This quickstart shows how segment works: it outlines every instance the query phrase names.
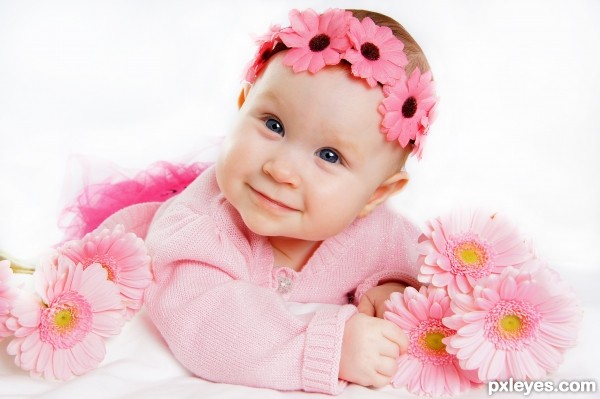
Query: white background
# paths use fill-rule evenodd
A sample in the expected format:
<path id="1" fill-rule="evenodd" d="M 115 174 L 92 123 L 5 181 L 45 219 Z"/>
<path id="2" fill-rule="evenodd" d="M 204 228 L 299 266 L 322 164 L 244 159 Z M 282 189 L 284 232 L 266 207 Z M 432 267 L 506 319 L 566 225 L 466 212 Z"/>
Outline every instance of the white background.
<path id="1" fill-rule="evenodd" d="M 439 110 L 422 161 L 411 160 L 407 166 L 413 181 L 393 201 L 394 206 L 418 223 L 460 206 L 479 207 L 506 213 L 535 242 L 538 254 L 576 284 L 599 281 L 600 259 L 600 186 L 597 175 L 600 170 L 600 129 L 597 119 L 600 109 L 600 1 L 506 1 L 232 1 L 0 1 L 0 249 L 34 262 L 40 252 L 61 239 L 56 223 L 59 211 L 65 203 L 65 190 L 82 184 L 66 162 L 74 153 L 108 162 L 129 170 L 138 170 L 157 160 L 186 161 L 206 157 L 199 151 L 227 132 L 235 115 L 242 70 L 254 52 L 251 35 L 264 33 L 271 23 L 287 24 L 288 9 L 312 7 L 322 12 L 326 7 L 367 8 L 388 14 L 403 24 L 422 46 L 432 66 L 440 98 Z M 598 301 L 597 289 L 583 293 L 584 301 Z"/>

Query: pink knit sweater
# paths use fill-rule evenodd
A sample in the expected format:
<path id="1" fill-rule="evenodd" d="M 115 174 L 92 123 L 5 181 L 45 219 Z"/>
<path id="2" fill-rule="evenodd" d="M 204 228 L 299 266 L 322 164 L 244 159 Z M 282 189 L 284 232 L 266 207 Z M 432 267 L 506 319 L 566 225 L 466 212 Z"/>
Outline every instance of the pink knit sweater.
<path id="1" fill-rule="evenodd" d="M 216 181 L 214 168 L 209 168 L 183 192 L 163 205 L 148 203 L 127 208 L 110 217 L 101 227 L 111 227 L 119 223 L 146 239 L 146 243 L 153 259 L 154 282 L 146 292 L 145 301 L 148 312 L 177 359 L 194 374 L 211 381 L 285 390 L 301 390 L 334 394 L 341 392 L 346 383 L 337 379 L 345 322 L 357 311 L 355 305 L 364 292 L 384 280 L 400 280 L 416 286 L 415 246 L 418 230 L 405 219 L 382 206 L 367 217 L 358 219 L 339 235 L 324 240 L 300 272 L 275 265 L 271 247 L 266 237 L 256 235 L 245 226 L 237 212 L 220 193 Z M 335 304 L 318 308 L 312 313 L 297 316 L 288 309 L 288 302 Z"/>

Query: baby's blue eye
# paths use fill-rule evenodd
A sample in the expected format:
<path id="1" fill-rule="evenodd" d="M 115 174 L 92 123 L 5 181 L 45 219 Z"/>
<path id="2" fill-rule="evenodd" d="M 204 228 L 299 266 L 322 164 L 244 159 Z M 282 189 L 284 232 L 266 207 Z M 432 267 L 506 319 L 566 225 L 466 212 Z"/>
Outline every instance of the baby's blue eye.
<path id="1" fill-rule="evenodd" d="M 328 162 L 333 163 L 338 163 L 340 159 L 339 155 L 338 154 L 335 150 L 328 148 L 324 148 L 317 151 L 316 154 L 318 156 L 322 159 Z"/>
<path id="2" fill-rule="evenodd" d="M 277 120 L 272 118 L 268 118 L 265 123 L 266 127 L 270 130 L 278 134 L 283 136 L 284 132 L 284 129 L 282 124 Z"/>

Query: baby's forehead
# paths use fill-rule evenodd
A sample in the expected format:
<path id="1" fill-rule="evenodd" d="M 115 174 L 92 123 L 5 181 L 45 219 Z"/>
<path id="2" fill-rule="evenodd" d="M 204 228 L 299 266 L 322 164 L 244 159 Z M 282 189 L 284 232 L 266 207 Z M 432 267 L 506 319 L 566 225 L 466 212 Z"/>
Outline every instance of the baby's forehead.
<path id="1" fill-rule="evenodd" d="M 364 95 L 377 100 L 377 105 L 384 98 L 383 91 L 380 85 L 373 87 L 369 86 L 365 81 L 352 75 L 349 65 L 341 63 L 336 65 L 326 66 L 317 73 L 311 73 L 306 71 L 295 72 L 291 66 L 285 65 L 282 61 L 286 51 L 282 51 L 271 58 L 255 83 L 266 91 L 283 92 L 294 90 L 312 90 L 313 100 L 317 101 L 320 96 L 337 96 L 337 102 L 343 103 L 360 100 Z"/>

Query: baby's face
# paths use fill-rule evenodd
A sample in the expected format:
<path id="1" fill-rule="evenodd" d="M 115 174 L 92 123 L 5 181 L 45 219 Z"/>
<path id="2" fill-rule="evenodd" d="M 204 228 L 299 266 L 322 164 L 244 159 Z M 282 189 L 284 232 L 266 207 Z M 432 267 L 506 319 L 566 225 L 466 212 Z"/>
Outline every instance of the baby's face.
<path id="1" fill-rule="evenodd" d="M 377 108 L 383 98 L 381 88 L 369 88 L 364 80 L 351 77 L 344 67 L 328 67 L 315 74 L 295 73 L 281 62 L 283 56 L 280 52 L 272 59 L 263 74 L 248 91 L 233 129 L 225 142 L 217 164 L 217 181 L 224 195 L 239 212 L 247 226 L 255 233 L 265 236 L 280 236 L 315 241 L 319 241 L 339 233 L 357 217 L 381 183 L 399 169 L 401 150 L 396 142 L 385 142 L 385 136 L 380 131 L 381 117 Z"/>

